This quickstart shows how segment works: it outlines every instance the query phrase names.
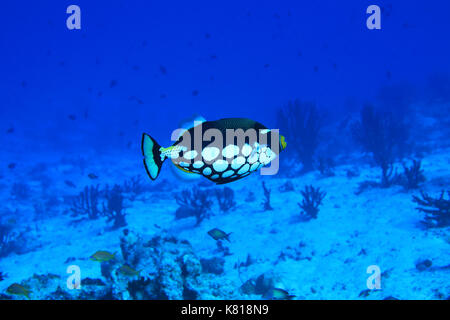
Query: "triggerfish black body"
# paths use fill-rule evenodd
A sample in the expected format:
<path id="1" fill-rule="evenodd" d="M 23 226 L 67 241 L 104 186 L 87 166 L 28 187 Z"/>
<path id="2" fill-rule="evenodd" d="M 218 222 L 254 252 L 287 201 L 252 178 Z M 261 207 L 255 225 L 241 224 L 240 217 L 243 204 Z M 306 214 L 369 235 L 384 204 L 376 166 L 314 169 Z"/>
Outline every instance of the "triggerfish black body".
<path id="1" fill-rule="evenodd" d="M 284 137 L 278 134 L 278 130 L 272 130 L 253 120 L 242 118 L 227 118 L 214 121 L 197 122 L 193 127 L 182 132 L 172 146 L 165 148 L 161 147 L 152 137 L 144 133 L 142 139 L 142 150 L 144 158 L 144 165 L 149 176 L 153 181 L 158 177 L 162 164 L 169 157 L 177 168 L 186 172 L 201 175 L 218 184 L 223 184 L 235 181 L 245 177 L 271 162 L 278 157 L 280 151 L 286 147 L 286 142 Z"/>

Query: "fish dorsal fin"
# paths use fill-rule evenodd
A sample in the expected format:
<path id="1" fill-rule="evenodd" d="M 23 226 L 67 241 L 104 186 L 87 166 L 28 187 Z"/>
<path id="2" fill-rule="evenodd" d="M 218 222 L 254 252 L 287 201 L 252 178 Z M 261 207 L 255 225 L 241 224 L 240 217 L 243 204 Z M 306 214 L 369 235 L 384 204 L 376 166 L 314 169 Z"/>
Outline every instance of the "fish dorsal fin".
<path id="1" fill-rule="evenodd" d="M 206 122 L 206 119 L 200 115 L 195 115 L 191 117 L 190 118 L 184 119 L 180 121 L 179 126 L 180 127 L 177 133 L 178 135 L 177 139 L 178 138 L 183 135 L 183 133 L 196 126 L 200 124 L 201 123 Z"/>

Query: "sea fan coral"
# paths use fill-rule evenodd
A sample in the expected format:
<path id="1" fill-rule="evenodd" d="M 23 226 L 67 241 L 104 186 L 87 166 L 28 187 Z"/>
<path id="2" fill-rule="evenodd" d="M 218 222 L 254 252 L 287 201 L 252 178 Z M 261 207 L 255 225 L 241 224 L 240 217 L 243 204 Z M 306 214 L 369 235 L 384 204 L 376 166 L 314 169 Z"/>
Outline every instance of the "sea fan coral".
<path id="1" fill-rule="evenodd" d="M 321 132 L 323 121 L 315 104 L 310 102 L 300 102 L 298 99 L 293 102 L 289 101 L 288 105 L 278 111 L 278 125 L 281 131 L 286 133 L 289 138 L 289 149 L 294 151 L 301 161 L 303 165 L 303 171 L 309 171 L 313 170 L 314 156 L 320 142 L 320 130 Z"/>
<path id="2" fill-rule="evenodd" d="M 117 229 L 123 227 L 127 225 L 125 218 L 125 215 L 123 202 L 124 198 L 123 196 L 121 186 L 115 185 L 111 190 L 107 189 L 105 191 L 106 197 L 107 202 L 103 204 L 103 212 L 102 214 L 108 218 L 108 221 L 113 221 L 113 229 Z"/>
<path id="3" fill-rule="evenodd" d="M 433 198 L 423 191 L 421 191 L 421 199 L 417 196 L 413 196 L 413 201 L 419 205 L 416 209 L 426 214 L 425 219 L 423 222 L 427 228 L 437 228 L 450 226 L 450 191 L 446 191 L 449 199 L 444 199 L 445 191 L 442 191 L 439 198 Z"/>
<path id="4" fill-rule="evenodd" d="M 181 194 L 175 194 L 175 198 L 177 203 L 180 207 L 176 210 L 176 219 L 191 217 L 192 216 L 196 218 L 196 225 L 198 226 L 203 220 L 209 216 L 211 207 L 213 202 L 210 199 L 210 193 L 206 190 L 201 189 L 195 186 L 192 190 L 186 189 L 181 192 Z"/>
<path id="5" fill-rule="evenodd" d="M 302 216 L 303 220 L 316 219 L 319 211 L 319 207 L 326 195 L 326 192 L 320 190 L 320 188 L 315 188 L 312 186 L 305 186 L 305 189 L 301 191 L 303 198 L 302 202 L 298 204 L 302 211 Z"/>
<path id="6" fill-rule="evenodd" d="M 86 186 L 83 192 L 81 192 L 78 196 L 73 199 L 72 204 L 71 210 L 75 216 L 83 215 L 87 215 L 91 219 L 97 219 L 100 215 L 100 211 L 98 206 L 99 204 L 100 191 L 99 190 L 99 185 L 95 186 L 89 186 L 91 187 Z"/>
<path id="7" fill-rule="evenodd" d="M 225 189 L 219 190 L 220 189 L 215 190 L 215 194 L 218 201 L 219 207 L 220 208 L 222 212 L 227 212 L 232 209 L 236 206 L 236 202 L 234 200 L 234 191 L 231 189 L 227 187 L 223 188 Z"/>
<path id="8" fill-rule="evenodd" d="M 381 187 L 389 187 L 394 183 L 393 178 L 393 163 L 396 158 L 401 156 L 401 152 L 404 148 L 405 142 L 408 138 L 408 131 L 406 125 L 399 119 L 394 118 L 392 114 L 385 112 L 376 111 L 372 106 L 368 105 L 361 110 L 361 118 L 359 122 L 353 124 L 352 131 L 353 136 L 356 142 L 361 145 L 365 152 L 371 153 L 376 164 L 382 169 Z"/>

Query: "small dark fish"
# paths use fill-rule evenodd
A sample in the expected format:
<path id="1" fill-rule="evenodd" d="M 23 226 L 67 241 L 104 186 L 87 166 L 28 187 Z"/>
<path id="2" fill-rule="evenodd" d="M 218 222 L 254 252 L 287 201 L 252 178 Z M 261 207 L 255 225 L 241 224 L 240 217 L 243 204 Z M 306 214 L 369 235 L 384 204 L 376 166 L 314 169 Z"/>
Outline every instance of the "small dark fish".
<path id="1" fill-rule="evenodd" d="M 167 95 L 163 93 L 163 94 L 160 95 L 161 100 L 162 99 L 164 99 L 168 96 Z"/>
<path id="2" fill-rule="evenodd" d="M 145 39 L 142 43 L 142 46 L 145 47 L 146 47 L 148 43 Z"/>
<path id="3" fill-rule="evenodd" d="M 9 164 L 8 165 L 9 170 L 10 169 L 14 169 L 16 167 L 16 163 L 11 163 Z"/>
<path id="4" fill-rule="evenodd" d="M 217 59 L 217 56 L 214 54 L 213 54 L 209 57 L 213 60 Z"/>
<path id="5" fill-rule="evenodd" d="M 141 68 L 137 65 L 135 65 L 131 68 L 135 71 L 139 71 L 140 69 Z"/>
<path id="6" fill-rule="evenodd" d="M 69 117 L 68 118 L 73 121 L 76 120 L 76 115 L 71 114 L 67 116 Z"/>
<path id="7" fill-rule="evenodd" d="M 281 18 L 279 14 L 278 13 L 274 13 L 273 18 L 278 19 L 280 19 Z"/>
<path id="8" fill-rule="evenodd" d="M 65 62 L 64 61 L 60 61 L 59 64 L 59 66 L 63 67 L 64 65 L 65 67 Z"/>
<path id="9" fill-rule="evenodd" d="M 127 148 L 130 149 L 132 145 L 132 143 L 130 140 L 127 144 Z"/>
<path id="10" fill-rule="evenodd" d="M 364 289 L 366 290 L 362 290 L 359 295 L 359 297 L 364 297 L 364 298 L 369 296 L 369 295 L 371 291 L 370 289 Z"/>
<path id="11" fill-rule="evenodd" d="M 2 272 L 0 272 L 0 281 L 3 281 L 7 276 L 8 275 Z"/>
<path id="12" fill-rule="evenodd" d="M 100 97 L 103 95 L 102 91 L 99 91 L 98 94 L 99 98 Z"/>
<path id="13" fill-rule="evenodd" d="M 112 88 L 116 86 L 117 86 L 118 83 L 117 80 L 111 80 L 109 87 Z"/>
<path id="14" fill-rule="evenodd" d="M 206 39 L 210 39 L 211 38 L 211 34 L 207 33 L 205 33 L 205 37 Z"/>
<path id="15" fill-rule="evenodd" d="M 270 66 L 270 64 L 266 64 L 265 63 L 264 68 L 269 68 Z"/>
<path id="16" fill-rule="evenodd" d="M 97 251 L 97 252 L 93 254 L 90 258 L 91 260 L 99 262 L 105 262 L 116 259 L 115 255 L 116 253 L 111 254 L 110 252 L 106 251 Z"/>
<path id="17" fill-rule="evenodd" d="M 26 81 L 22 81 L 21 84 L 22 88 L 25 88 L 27 86 L 27 82 Z"/>
<path id="18" fill-rule="evenodd" d="M 294 295 L 290 295 L 286 290 L 278 288 L 274 288 L 270 289 L 265 293 L 263 297 L 266 299 L 273 300 L 291 300 L 296 296 Z"/>
<path id="19" fill-rule="evenodd" d="M 136 100 L 138 104 L 142 104 L 140 105 L 144 104 L 143 100 L 142 100 L 138 98 Z"/>
<path id="20" fill-rule="evenodd" d="M 28 299 L 30 299 L 29 295 L 31 292 L 32 291 L 28 288 L 19 284 L 15 283 L 8 287 L 6 291 L 8 294 L 15 295 L 24 296 Z"/>
<path id="21" fill-rule="evenodd" d="M 229 237 L 229 235 L 232 233 L 228 233 L 228 234 L 221 230 L 217 228 L 214 228 L 207 232 L 214 240 L 222 240 L 224 239 L 230 242 Z"/>
<path id="22" fill-rule="evenodd" d="M 10 128 L 5 132 L 8 134 L 10 134 L 14 132 L 16 130 L 12 127 Z"/>
<path id="23" fill-rule="evenodd" d="M 88 177 L 93 180 L 98 179 L 98 176 L 93 173 L 89 173 L 91 174 L 88 174 Z"/>
<path id="24" fill-rule="evenodd" d="M 66 185 L 72 188 L 76 188 L 76 185 L 72 182 L 68 180 L 66 180 L 64 181 Z"/>
<path id="25" fill-rule="evenodd" d="M 97 57 L 95 61 L 96 65 L 100 65 L 101 63 L 100 59 Z"/>
<path id="26" fill-rule="evenodd" d="M 297 55 L 300 57 L 302 56 L 302 52 L 300 50 Z"/>
<path id="27" fill-rule="evenodd" d="M 315 71 L 313 72 L 318 72 L 319 68 L 318 66 L 314 66 L 313 70 Z"/>
<path id="28" fill-rule="evenodd" d="M 198 96 L 199 92 L 198 90 L 193 90 L 192 93 L 193 96 Z"/>
<path id="29" fill-rule="evenodd" d="M 159 66 L 159 67 L 161 74 L 166 75 L 167 73 L 167 69 L 162 65 Z"/>
<path id="30" fill-rule="evenodd" d="M 129 266 L 127 265 L 123 265 L 118 269 L 119 273 L 120 273 L 126 276 L 130 277 L 139 276 L 142 270 L 135 270 Z"/>

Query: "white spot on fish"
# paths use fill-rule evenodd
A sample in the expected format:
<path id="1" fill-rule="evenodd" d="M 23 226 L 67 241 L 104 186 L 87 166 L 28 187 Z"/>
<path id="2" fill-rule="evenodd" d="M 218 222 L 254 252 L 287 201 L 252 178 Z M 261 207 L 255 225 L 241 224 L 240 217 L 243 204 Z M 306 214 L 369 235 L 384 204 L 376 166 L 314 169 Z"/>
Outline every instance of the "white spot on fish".
<path id="1" fill-rule="evenodd" d="M 256 163 L 253 163 L 250 169 L 250 171 L 254 171 L 257 170 L 260 164 L 259 162 L 254 162 Z"/>
<path id="2" fill-rule="evenodd" d="M 245 173 L 248 172 L 250 166 L 248 165 L 250 164 L 246 164 L 237 172 L 240 176 L 241 175 Z"/>
<path id="3" fill-rule="evenodd" d="M 215 171 L 220 172 L 225 171 L 228 167 L 228 162 L 222 159 L 219 159 L 213 163 L 213 167 Z"/>
<path id="4" fill-rule="evenodd" d="M 190 164 L 182 161 L 181 162 L 180 161 L 178 165 L 184 167 L 188 167 L 189 165 Z"/>
<path id="5" fill-rule="evenodd" d="M 220 151 L 217 147 L 207 147 L 203 149 L 202 154 L 203 159 L 208 162 L 213 160 L 219 155 Z"/>
<path id="6" fill-rule="evenodd" d="M 191 160 L 195 158 L 198 154 L 196 150 L 191 150 L 184 153 L 184 158 L 189 159 L 187 160 Z"/>
<path id="7" fill-rule="evenodd" d="M 227 158 L 232 158 L 237 155 L 239 154 L 239 147 L 235 145 L 229 145 L 225 147 L 222 152 L 223 156 Z"/>
<path id="8" fill-rule="evenodd" d="M 245 158 L 241 156 L 238 157 L 232 160 L 231 165 L 231 167 L 235 170 L 236 170 L 242 166 L 245 162 Z"/>
<path id="9" fill-rule="evenodd" d="M 211 168 L 207 167 L 203 170 L 203 174 L 206 176 L 209 176 L 212 172 Z"/>
<path id="10" fill-rule="evenodd" d="M 231 176 L 232 174 L 233 176 L 234 171 L 230 170 L 227 171 L 226 171 L 222 174 L 222 178 L 226 178 Z"/>
<path id="11" fill-rule="evenodd" d="M 215 179 L 214 180 L 220 177 L 218 176 L 220 175 L 216 174 L 212 176 L 211 175 L 211 179 Z"/>
<path id="12" fill-rule="evenodd" d="M 252 147 L 248 144 L 244 144 L 242 148 L 242 153 L 244 157 L 248 157 L 251 153 L 252 151 Z"/>
<path id="13" fill-rule="evenodd" d="M 251 164 L 256 163 L 254 162 L 258 161 L 259 156 L 257 152 L 254 152 L 248 159 L 248 163 Z"/>
<path id="14" fill-rule="evenodd" d="M 202 161 L 197 161 L 193 163 L 193 167 L 197 169 L 201 168 L 204 164 Z"/>

